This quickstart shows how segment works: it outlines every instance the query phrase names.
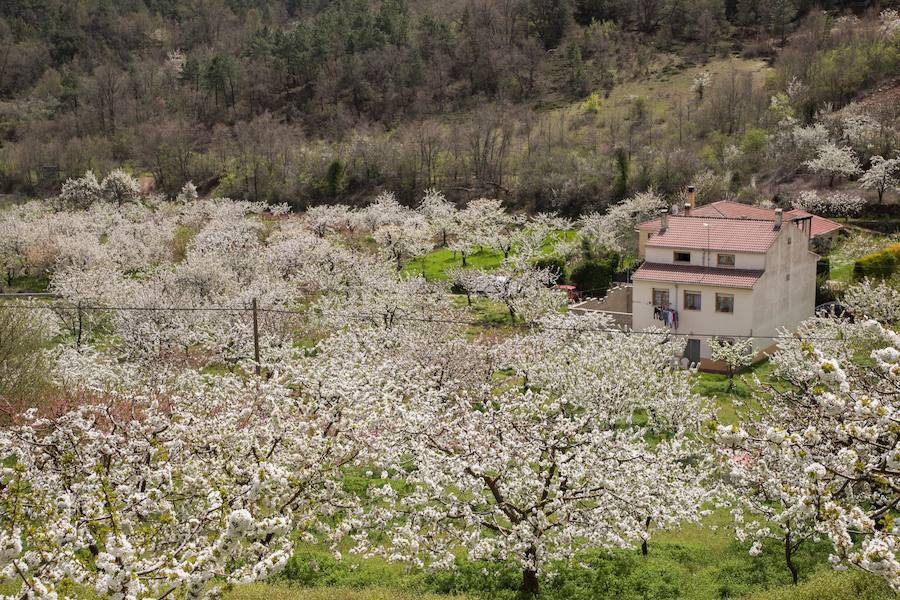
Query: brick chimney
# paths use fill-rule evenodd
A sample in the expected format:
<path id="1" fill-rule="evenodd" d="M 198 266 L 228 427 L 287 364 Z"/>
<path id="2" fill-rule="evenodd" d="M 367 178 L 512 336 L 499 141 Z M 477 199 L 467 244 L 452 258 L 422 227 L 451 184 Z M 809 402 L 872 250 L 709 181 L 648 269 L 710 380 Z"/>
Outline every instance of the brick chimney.
<path id="1" fill-rule="evenodd" d="M 667 228 L 668 224 L 668 210 L 664 209 L 659 212 L 660 218 L 660 233 L 664 232 Z"/>
<path id="2" fill-rule="evenodd" d="M 775 211 L 775 215 L 774 230 L 778 230 L 782 227 L 783 221 L 783 209 L 777 208 Z"/>
<path id="3" fill-rule="evenodd" d="M 694 208 L 696 205 L 696 193 L 694 185 L 690 185 L 687 189 L 687 197 L 690 208 Z"/>

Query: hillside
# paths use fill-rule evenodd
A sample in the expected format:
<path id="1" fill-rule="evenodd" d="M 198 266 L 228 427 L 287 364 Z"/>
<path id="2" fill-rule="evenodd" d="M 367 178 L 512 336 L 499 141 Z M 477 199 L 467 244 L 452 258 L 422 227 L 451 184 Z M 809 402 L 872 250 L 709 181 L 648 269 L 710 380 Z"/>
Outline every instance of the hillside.
<path id="1" fill-rule="evenodd" d="M 771 146 L 786 117 L 807 126 L 828 111 L 847 105 L 866 90 L 889 85 L 900 64 L 895 25 L 859 3 L 826 3 L 821 13 L 805 2 L 705 1 L 689 5 L 681 0 L 609 3 L 595 0 L 555 0 L 412 2 L 406 0 L 276 1 L 207 0 L 193 3 L 153 0 L 126 2 L 34 0 L 0 6 L 0 190 L 15 196 L 53 193 L 64 180 L 91 169 L 101 175 L 120 165 L 152 182 L 158 191 L 172 195 L 189 179 L 204 193 L 304 206 L 333 201 L 357 203 L 386 188 L 410 204 L 428 187 L 438 187 L 455 200 L 494 195 L 514 206 L 576 214 L 652 186 L 673 199 L 688 183 L 715 188 L 717 194 L 767 198 L 802 171 L 799 164 L 788 170 Z M 888 130 L 896 125 L 896 103 L 869 102 L 868 109 Z M 858 157 L 866 168 L 871 154 Z"/>

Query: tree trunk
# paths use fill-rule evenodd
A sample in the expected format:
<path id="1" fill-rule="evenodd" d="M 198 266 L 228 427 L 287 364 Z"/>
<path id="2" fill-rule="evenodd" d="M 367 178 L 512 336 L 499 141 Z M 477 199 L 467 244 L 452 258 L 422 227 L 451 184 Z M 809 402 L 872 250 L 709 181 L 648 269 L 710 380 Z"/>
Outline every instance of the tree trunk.
<path id="1" fill-rule="evenodd" d="M 798 570 L 792 559 L 792 555 L 791 536 L 789 532 L 785 536 L 785 543 L 784 541 L 786 563 L 792 577 L 792 582 L 795 587 L 798 583 Z"/>
<path id="2" fill-rule="evenodd" d="M 525 597 L 536 597 L 539 593 L 539 583 L 536 571 L 532 569 L 523 569 L 523 577 L 522 592 Z"/>
<path id="3" fill-rule="evenodd" d="M 641 549 L 642 556 L 646 557 L 648 554 L 648 543 L 647 539 L 642 540 Z M 651 523 L 651 516 L 647 516 L 645 523 L 645 529 L 649 531 L 649 527 Z"/>

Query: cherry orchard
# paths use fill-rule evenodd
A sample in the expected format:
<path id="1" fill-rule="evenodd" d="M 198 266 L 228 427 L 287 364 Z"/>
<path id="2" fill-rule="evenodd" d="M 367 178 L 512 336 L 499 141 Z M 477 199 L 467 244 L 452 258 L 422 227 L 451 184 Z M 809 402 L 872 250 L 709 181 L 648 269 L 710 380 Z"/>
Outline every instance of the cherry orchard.
<path id="1" fill-rule="evenodd" d="M 189 598 L 214 595 L 219 585 L 255 581 L 280 570 L 292 553 L 293 532 L 323 531 L 330 517 L 351 502 L 342 491 L 339 468 L 361 457 L 342 431 L 340 406 L 305 405 L 278 377 L 268 381 L 205 376 L 193 371 L 145 373 L 132 366 L 118 366 L 92 355 L 67 352 L 60 357 L 59 372 L 68 387 L 78 386 L 85 392 L 57 416 L 23 415 L 21 423 L 0 432 L 0 455 L 8 461 L 0 474 L 0 505 L 5 518 L 0 523 L 0 574 L 21 583 L 20 597 L 54 598 L 72 582 L 93 588 L 101 597 L 125 599 L 173 594 Z"/>
<path id="2" fill-rule="evenodd" d="M 706 495 L 702 452 L 689 436 L 697 430 L 705 412 L 698 397 L 691 392 L 689 374 L 672 366 L 678 345 L 652 336 L 632 336 L 594 331 L 612 327 L 606 319 L 605 318 L 547 317 L 535 330 L 500 343 L 465 341 L 453 330 L 424 340 L 417 331 L 393 329 L 383 346 L 392 347 L 394 379 L 387 392 L 377 379 L 360 394 L 371 403 L 368 444 L 376 447 L 383 476 L 403 483 L 403 495 L 392 484 L 369 490 L 376 500 L 361 507 L 354 534 L 359 551 L 436 567 L 453 566 L 456 548 L 465 548 L 470 558 L 515 562 L 523 571 L 523 592 L 537 593 L 538 577 L 552 561 L 570 558 L 582 547 L 631 547 L 647 540 L 651 530 L 699 520 Z M 379 364 L 387 359 L 367 347 L 356 353 Z M 428 360 L 401 360 L 428 344 Z M 465 357 L 479 356 L 480 369 L 467 368 Z M 371 531 L 388 531 L 386 536 L 371 536 Z"/>

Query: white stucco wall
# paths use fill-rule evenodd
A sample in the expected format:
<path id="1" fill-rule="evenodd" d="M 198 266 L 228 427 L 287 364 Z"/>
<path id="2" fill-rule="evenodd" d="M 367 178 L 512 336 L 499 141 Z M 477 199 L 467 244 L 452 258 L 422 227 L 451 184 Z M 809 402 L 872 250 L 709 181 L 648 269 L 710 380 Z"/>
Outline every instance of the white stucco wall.
<path id="1" fill-rule="evenodd" d="M 700 340 L 701 358 L 709 358 L 708 338 L 712 336 L 762 336 L 754 340 L 755 350 L 759 351 L 770 346 L 781 328 L 792 330 L 801 322 L 813 314 L 815 298 L 815 273 L 817 256 L 809 251 L 807 235 L 793 224 L 786 223 L 778 237 L 766 254 L 752 253 L 736 253 L 736 268 L 760 269 L 766 271 L 752 289 L 733 288 L 644 281 L 635 281 L 632 308 L 634 329 L 639 330 L 651 327 L 664 327 L 662 323 L 653 318 L 653 289 L 668 289 L 671 306 L 679 312 L 679 325 L 674 331 Z M 673 263 L 673 249 L 646 247 L 647 262 Z M 734 313 L 715 312 L 715 296 L 716 292 L 734 295 Z M 684 310 L 684 290 L 701 292 L 701 311 Z M 692 264 L 702 264 L 704 251 L 692 251 Z"/>
<path id="2" fill-rule="evenodd" d="M 760 270 L 765 267 L 766 257 L 765 253 L 744 253 L 710 250 L 708 264 L 706 260 L 706 249 L 683 249 L 661 248 L 646 246 L 645 251 L 645 258 L 649 262 L 670 264 L 674 262 L 674 252 L 690 252 L 691 256 L 690 265 L 717 267 L 717 254 L 735 254 L 735 268 Z"/>
<path id="3" fill-rule="evenodd" d="M 765 273 L 755 286 L 756 296 L 754 322 L 754 330 L 758 336 L 777 336 L 780 329 L 785 328 L 790 331 L 796 328 L 799 323 L 813 315 L 815 303 L 815 283 L 817 255 L 809 251 L 808 238 L 806 233 L 793 224 L 785 224 L 784 229 L 766 255 L 766 264 Z"/>
<path id="4" fill-rule="evenodd" d="M 754 291 L 749 289 L 733 288 L 641 281 L 635 281 L 632 307 L 633 315 L 633 329 L 639 330 L 651 327 L 665 328 L 662 322 L 653 318 L 652 294 L 654 289 L 669 289 L 670 304 L 678 311 L 679 320 L 677 328 L 671 330 L 680 334 L 685 334 L 701 340 L 701 358 L 709 358 L 708 338 L 714 336 L 726 337 L 737 335 L 752 335 L 754 324 Z M 716 293 L 734 295 L 734 313 L 720 313 L 715 311 L 715 301 Z M 701 295 L 701 310 L 684 310 L 684 291 L 698 291 Z M 768 345 L 761 343 L 759 349 Z"/>

